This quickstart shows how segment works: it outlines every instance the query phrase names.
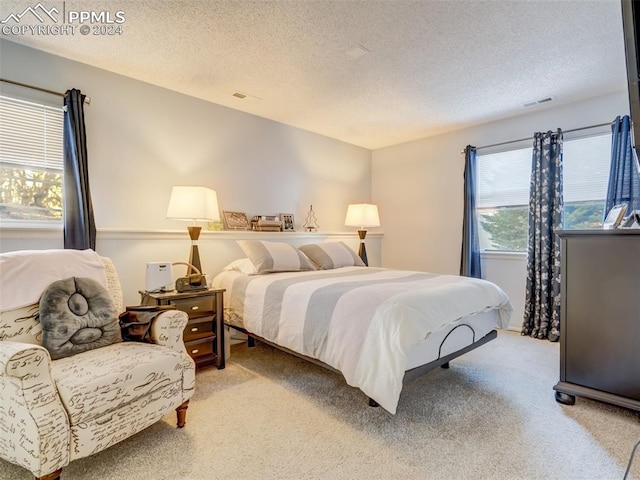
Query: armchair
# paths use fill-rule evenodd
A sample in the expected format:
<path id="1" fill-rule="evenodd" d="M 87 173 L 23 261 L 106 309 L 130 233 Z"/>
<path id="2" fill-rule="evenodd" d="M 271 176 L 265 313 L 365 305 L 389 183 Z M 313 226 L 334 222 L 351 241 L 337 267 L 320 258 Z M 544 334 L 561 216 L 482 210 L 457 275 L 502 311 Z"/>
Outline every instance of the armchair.
<path id="1" fill-rule="evenodd" d="M 184 426 L 188 402 L 194 391 L 195 379 L 194 362 L 184 349 L 182 332 L 187 323 L 187 314 L 176 309 L 163 312 L 155 318 L 151 329 L 152 343 L 118 342 L 54 360 L 42 343 L 42 330 L 38 317 L 43 280 L 24 284 L 36 284 L 34 292 L 29 292 L 34 303 L 13 308 L 7 285 L 8 277 L 16 284 L 15 271 L 29 269 L 29 264 L 45 270 L 50 263 L 63 268 L 51 268 L 43 276 L 47 282 L 54 277 L 80 276 L 90 268 L 105 276 L 106 287 L 119 313 L 123 310 L 122 294 L 117 273 L 110 259 L 98 256 L 94 251 L 46 250 L 0 254 L 0 458 L 30 470 L 38 480 L 55 480 L 70 461 L 101 451 L 148 427 L 175 409 L 179 428 Z"/>

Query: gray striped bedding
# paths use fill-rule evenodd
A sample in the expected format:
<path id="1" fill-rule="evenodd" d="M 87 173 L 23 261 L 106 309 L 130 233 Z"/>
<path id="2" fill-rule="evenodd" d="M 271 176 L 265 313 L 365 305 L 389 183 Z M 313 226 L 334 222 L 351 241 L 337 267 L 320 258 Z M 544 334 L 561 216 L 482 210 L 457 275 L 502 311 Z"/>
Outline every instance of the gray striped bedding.
<path id="1" fill-rule="evenodd" d="M 248 331 L 278 345 L 319 360 L 342 372 L 348 384 L 357 387 L 391 413 L 395 413 L 407 364 L 407 353 L 413 346 L 429 337 L 432 332 L 445 328 L 467 316 L 491 310 L 497 310 L 498 327 L 506 329 L 512 309 L 509 299 L 499 287 L 487 281 L 456 276 L 366 267 L 345 267 L 331 270 L 274 273 L 263 275 L 245 275 L 236 271 L 225 271 L 214 277 L 214 288 L 225 288 L 225 313 L 227 323 L 241 325 Z"/>

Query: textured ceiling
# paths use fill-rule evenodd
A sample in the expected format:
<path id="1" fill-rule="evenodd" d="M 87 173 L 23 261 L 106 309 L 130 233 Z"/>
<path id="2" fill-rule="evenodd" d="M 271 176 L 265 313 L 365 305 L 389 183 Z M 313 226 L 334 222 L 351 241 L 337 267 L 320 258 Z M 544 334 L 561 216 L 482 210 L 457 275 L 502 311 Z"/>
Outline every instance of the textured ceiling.
<path id="1" fill-rule="evenodd" d="M 125 11 L 124 33 L 119 36 L 8 36 L 4 38 L 232 108 L 373 149 L 563 104 L 626 89 L 626 76 L 619 0 L 512 1 L 458 0 L 443 1 L 429 0 L 344 0 L 236 1 L 140 0 L 66 0 L 65 10 Z M 0 20 L 36 2 L 1 0 Z M 523 104 L 552 96 L 555 101 L 525 109 Z M 348 53 L 357 45 L 368 51 L 360 57 Z M 250 96 L 242 100 L 231 95 L 237 90 Z M 63 2 L 41 0 L 45 7 Z"/>

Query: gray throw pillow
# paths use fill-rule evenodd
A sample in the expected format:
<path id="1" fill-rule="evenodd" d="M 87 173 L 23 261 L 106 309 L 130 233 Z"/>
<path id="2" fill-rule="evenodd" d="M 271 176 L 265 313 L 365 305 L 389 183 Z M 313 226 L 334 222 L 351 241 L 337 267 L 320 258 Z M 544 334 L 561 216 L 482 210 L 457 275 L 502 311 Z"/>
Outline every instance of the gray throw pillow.
<path id="1" fill-rule="evenodd" d="M 256 240 L 239 240 L 237 242 L 245 254 L 251 261 L 254 265 L 258 274 L 276 272 L 304 271 L 315 270 L 315 268 L 306 255 L 291 245 L 283 242 L 275 242 Z"/>
<path id="2" fill-rule="evenodd" d="M 71 277 L 53 283 L 47 288 L 40 299 L 39 312 L 39 318 L 42 328 L 42 344 L 50 353 L 52 360 L 65 357 L 122 341 L 117 312 L 113 301 L 107 290 L 100 283 L 88 278 Z"/>
<path id="3" fill-rule="evenodd" d="M 322 243 L 303 245 L 298 248 L 315 264 L 318 269 L 323 270 L 331 269 L 348 266 L 359 266 L 364 267 L 365 265 L 361 259 L 351 248 L 341 241 L 331 241 Z"/>

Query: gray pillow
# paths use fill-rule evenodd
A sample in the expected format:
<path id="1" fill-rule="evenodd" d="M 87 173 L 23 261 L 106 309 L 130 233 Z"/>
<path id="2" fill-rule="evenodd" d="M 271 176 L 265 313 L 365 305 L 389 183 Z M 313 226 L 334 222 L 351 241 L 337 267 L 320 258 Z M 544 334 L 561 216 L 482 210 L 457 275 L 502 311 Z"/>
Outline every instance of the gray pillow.
<path id="1" fill-rule="evenodd" d="M 298 248 L 315 264 L 318 269 L 323 270 L 331 269 L 348 266 L 366 266 L 361 259 L 355 252 L 342 241 L 330 241 L 322 243 L 303 245 Z"/>
<path id="2" fill-rule="evenodd" d="M 52 360 L 65 357 L 122 341 L 117 312 L 113 301 L 107 290 L 100 283 L 88 278 L 71 277 L 53 283 L 47 288 L 40 299 L 39 310 L 39 318 L 42 328 L 42 344 L 50 353 Z"/>
<path id="3" fill-rule="evenodd" d="M 239 240 L 237 242 L 245 254 L 251 261 L 254 265 L 258 274 L 276 272 L 302 271 L 315 270 L 315 268 L 308 258 L 300 251 L 293 246 L 289 244 L 281 242 L 273 242 L 257 240 Z"/>

